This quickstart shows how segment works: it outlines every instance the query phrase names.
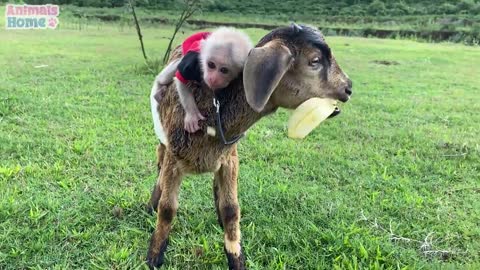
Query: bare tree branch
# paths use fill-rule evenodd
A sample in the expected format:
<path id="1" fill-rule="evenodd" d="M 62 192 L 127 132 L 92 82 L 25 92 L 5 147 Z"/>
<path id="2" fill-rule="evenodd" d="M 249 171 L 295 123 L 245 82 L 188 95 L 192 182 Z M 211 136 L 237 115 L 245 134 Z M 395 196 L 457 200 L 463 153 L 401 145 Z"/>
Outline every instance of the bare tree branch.
<path id="1" fill-rule="evenodd" d="M 132 3 L 132 0 L 128 0 L 128 2 L 130 6 L 134 20 L 136 28 L 136 29 L 141 46 L 141 48 L 143 55 L 144 59 L 147 60 L 147 56 L 145 50 L 143 40 L 143 38 L 139 24 L 136 14 L 134 6 L 134 3 Z"/>
<path id="2" fill-rule="evenodd" d="M 166 50 L 166 51 L 163 58 L 163 62 L 165 65 L 170 56 L 171 51 L 173 42 L 176 36 L 176 35 L 183 25 L 185 21 L 191 17 L 194 13 L 200 9 L 201 0 L 183 0 L 183 9 L 175 25 L 175 28 Z"/>

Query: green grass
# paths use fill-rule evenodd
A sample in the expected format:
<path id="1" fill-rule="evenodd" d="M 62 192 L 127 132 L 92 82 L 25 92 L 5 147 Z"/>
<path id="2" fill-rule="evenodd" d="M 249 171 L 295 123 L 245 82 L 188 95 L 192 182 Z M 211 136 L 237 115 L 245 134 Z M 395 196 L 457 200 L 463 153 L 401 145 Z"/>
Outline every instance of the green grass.
<path id="1" fill-rule="evenodd" d="M 283 110 L 259 122 L 239 144 L 240 158 L 239 194 L 242 211 L 243 246 L 251 269 L 478 269 L 480 265 L 480 123 L 479 48 L 448 44 L 424 44 L 406 41 L 332 37 L 327 39 L 341 65 L 354 82 L 354 97 L 344 107 L 341 115 L 324 123 L 302 142 L 286 138 L 287 111 Z M 148 241 L 156 219 L 142 210 L 155 180 L 155 143 L 148 98 L 154 75 L 143 71 L 143 61 L 134 29 L 105 26 L 80 31 L 64 28 L 54 31 L 0 31 L 0 210 L 0 269 L 125 269 L 143 268 Z M 223 234 L 216 221 L 211 189 L 212 175 L 190 176 L 184 180 L 180 195 L 180 208 L 174 224 L 164 269 L 226 269 L 226 260 L 223 254 Z M 144 28 L 147 52 L 152 57 L 161 57 L 171 28 Z M 250 29 L 249 33 L 256 41 L 267 32 Z M 379 65 L 374 60 L 396 61 L 398 65 Z"/>

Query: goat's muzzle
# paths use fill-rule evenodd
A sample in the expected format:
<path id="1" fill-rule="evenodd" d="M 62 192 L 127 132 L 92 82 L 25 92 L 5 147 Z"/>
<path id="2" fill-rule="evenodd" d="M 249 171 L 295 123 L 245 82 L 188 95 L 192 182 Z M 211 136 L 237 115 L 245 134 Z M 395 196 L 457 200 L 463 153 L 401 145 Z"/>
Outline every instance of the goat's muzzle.
<path id="1" fill-rule="evenodd" d="M 353 85 L 351 80 L 349 79 L 347 79 L 345 83 L 342 84 L 339 88 L 337 92 L 338 94 L 338 100 L 342 102 L 347 102 L 350 98 L 353 93 L 352 87 Z"/>
<path id="2" fill-rule="evenodd" d="M 353 93 L 352 88 L 353 84 L 351 80 L 349 79 L 347 79 L 346 83 L 342 86 L 341 86 L 339 91 L 338 92 L 338 100 L 342 102 L 347 102 L 350 98 Z M 332 113 L 328 118 L 332 118 L 340 114 L 342 112 L 341 111 L 339 107 L 336 107 L 334 111 Z"/>
<path id="3" fill-rule="evenodd" d="M 341 112 L 340 108 L 338 107 L 336 107 L 334 111 L 330 114 L 331 115 L 327 117 L 329 118 L 332 118 L 340 114 Z"/>

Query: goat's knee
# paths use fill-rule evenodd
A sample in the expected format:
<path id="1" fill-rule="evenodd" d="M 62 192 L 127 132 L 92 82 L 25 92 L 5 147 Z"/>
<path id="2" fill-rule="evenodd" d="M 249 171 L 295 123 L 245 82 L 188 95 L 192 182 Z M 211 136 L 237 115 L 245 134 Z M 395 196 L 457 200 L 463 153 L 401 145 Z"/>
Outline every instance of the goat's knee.
<path id="1" fill-rule="evenodd" d="M 230 228 L 225 227 L 225 233 L 230 233 L 232 237 L 232 241 L 234 236 L 232 232 L 228 232 L 227 229 L 234 229 L 235 226 L 239 221 L 240 212 L 238 204 L 229 204 L 222 207 L 221 212 L 222 223 L 226 226 L 229 224 Z"/>
<path id="2" fill-rule="evenodd" d="M 221 214 L 222 222 L 224 226 L 225 242 L 225 246 L 228 252 L 238 255 L 240 254 L 240 227 L 239 229 L 240 210 L 238 204 L 229 204 L 221 207 Z"/>
<path id="3" fill-rule="evenodd" d="M 167 205 L 160 203 L 158 210 L 159 220 L 166 225 L 170 225 L 175 215 L 176 215 L 177 207 L 174 207 L 170 205 Z"/>

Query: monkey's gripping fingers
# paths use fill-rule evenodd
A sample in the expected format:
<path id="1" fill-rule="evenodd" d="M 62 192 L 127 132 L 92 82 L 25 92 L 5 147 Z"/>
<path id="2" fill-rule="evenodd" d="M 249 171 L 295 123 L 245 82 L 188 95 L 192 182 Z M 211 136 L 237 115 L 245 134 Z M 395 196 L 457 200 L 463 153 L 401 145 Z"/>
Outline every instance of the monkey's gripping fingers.
<path id="1" fill-rule="evenodd" d="M 184 127 L 189 133 L 193 133 L 199 130 L 200 128 L 199 124 L 199 120 L 203 120 L 206 118 L 199 112 L 195 113 L 192 114 L 188 113 L 187 113 L 184 120 Z"/>
<path id="2" fill-rule="evenodd" d="M 201 120 L 205 120 L 206 119 L 200 112 L 196 112 L 198 113 L 196 114 L 200 121 Z"/>

